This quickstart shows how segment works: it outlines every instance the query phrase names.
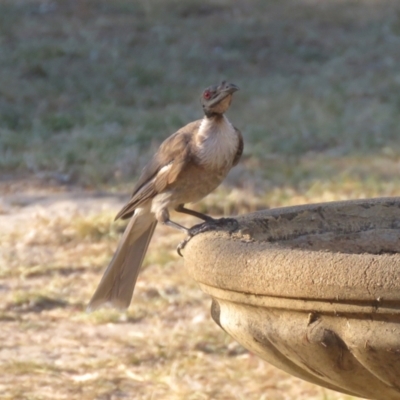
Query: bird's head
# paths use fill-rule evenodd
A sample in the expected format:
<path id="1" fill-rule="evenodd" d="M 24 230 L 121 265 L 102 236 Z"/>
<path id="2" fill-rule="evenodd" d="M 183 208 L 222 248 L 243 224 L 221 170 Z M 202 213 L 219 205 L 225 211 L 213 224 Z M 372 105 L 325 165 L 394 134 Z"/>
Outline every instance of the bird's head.
<path id="1" fill-rule="evenodd" d="M 205 89 L 202 94 L 201 101 L 205 115 L 208 117 L 215 115 L 222 115 L 229 107 L 231 103 L 233 93 L 240 89 L 234 84 L 222 81 L 220 85 L 216 86 L 211 86 Z"/>

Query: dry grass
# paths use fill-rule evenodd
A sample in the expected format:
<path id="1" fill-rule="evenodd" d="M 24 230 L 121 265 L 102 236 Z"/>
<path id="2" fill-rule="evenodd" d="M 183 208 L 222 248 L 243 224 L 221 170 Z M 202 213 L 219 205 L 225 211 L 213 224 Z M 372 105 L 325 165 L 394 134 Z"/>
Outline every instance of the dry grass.
<path id="1" fill-rule="evenodd" d="M 182 236 L 164 227 L 158 228 L 137 287 L 133 305 L 125 314 L 106 309 L 90 314 L 85 313 L 85 306 L 99 279 L 103 269 L 116 246 L 119 227 L 108 230 L 116 204 L 107 207 L 108 197 L 99 205 L 88 193 L 85 202 L 93 202 L 93 214 L 82 213 L 82 203 L 71 195 L 68 208 L 56 195 L 53 202 L 31 204 L 26 200 L 23 207 L 13 204 L 0 219 L 12 218 L 12 228 L 2 237 L 0 290 L 3 296 L 0 311 L 1 328 L 0 333 L 0 398 L 9 399 L 176 399 L 345 399 L 349 398 L 298 380 L 268 365 L 241 347 L 214 324 L 209 315 L 210 300 L 188 276 L 174 248 Z M 23 213 L 24 219 L 17 218 Z M 190 220 L 180 221 L 189 224 Z"/>

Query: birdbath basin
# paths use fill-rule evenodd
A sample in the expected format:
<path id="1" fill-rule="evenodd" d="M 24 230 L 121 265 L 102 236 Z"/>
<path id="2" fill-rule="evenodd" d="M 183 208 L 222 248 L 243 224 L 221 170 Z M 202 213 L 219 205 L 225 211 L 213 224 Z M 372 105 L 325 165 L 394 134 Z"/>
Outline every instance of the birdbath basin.
<path id="1" fill-rule="evenodd" d="M 216 323 L 246 348 L 277 367 L 293 375 L 321 386 L 351 395 L 378 400 L 400 399 L 400 198 L 380 198 L 366 200 L 325 203 L 273 209 L 257 212 L 239 217 L 239 229 L 232 233 L 228 228 L 199 234 L 189 242 L 184 251 L 185 265 L 202 290 L 213 298 L 211 313 Z"/>

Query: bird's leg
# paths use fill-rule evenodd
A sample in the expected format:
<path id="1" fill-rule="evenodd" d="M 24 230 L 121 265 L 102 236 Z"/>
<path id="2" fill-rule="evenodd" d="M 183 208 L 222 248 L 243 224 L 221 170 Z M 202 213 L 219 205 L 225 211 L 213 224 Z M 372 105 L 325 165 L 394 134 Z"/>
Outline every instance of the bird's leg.
<path id="1" fill-rule="evenodd" d="M 199 224 L 189 229 L 173 221 L 172 221 L 168 218 L 163 221 L 163 224 L 179 230 L 186 233 L 187 237 L 177 245 L 177 252 L 182 258 L 181 249 L 183 249 L 187 243 L 195 234 L 199 233 L 201 232 L 193 233 L 193 228 L 199 228 L 204 225 L 205 225 L 205 223 Z"/>
<path id="2" fill-rule="evenodd" d="M 209 218 L 211 219 L 202 223 L 194 225 L 190 228 L 187 228 L 169 219 L 164 221 L 163 220 L 163 224 L 179 230 L 183 232 L 188 234 L 189 237 L 192 237 L 200 233 L 211 230 L 215 230 L 216 228 L 227 224 L 232 222 L 236 224 L 236 220 L 231 218 L 225 218 L 215 219 Z"/>
<path id="3" fill-rule="evenodd" d="M 191 239 L 192 237 L 204 232 L 216 230 L 220 227 L 229 227 L 229 232 L 233 232 L 237 229 L 239 225 L 236 219 L 232 218 L 225 218 L 215 219 L 211 218 L 211 220 L 194 226 L 188 230 L 188 236 L 182 241 L 178 244 L 177 249 L 178 254 L 183 258 L 181 251 Z"/>
<path id="4" fill-rule="evenodd" d="M 215 219 L 204 214 L 188 209 L 184 208 L 182 204 L 174 210 L 181 212 L 197 217 L 204 220 L 205 222 L 195 225 L 189 229 L 169 219 L 169 214 L 167 209 L 163 209 L 159 216 L 158 220 L 164 224 L 179 230 L 186 233 L 187 237 L 183 241 L 178 244 L 177 249 L 178 254 L 182 257 L 181 250 L 183 249 L 193 236 L 208 231 L 216 230 L 220 227 L 227 227 L 230 225 L 229 231 L 232 232 L 236 230 L 238 226 L 237 220 L 232 218 L 225 218 Z"/>
<path id="5" fill-rule="evenodd" d="M 213 230 L 220 226 L 229 224 L 229 223 L 233 224 L 237 227 L 237 220 L 230 218 L 224 218 L 216 219 L 209 216 L 205 214 L 192 210 L 188 209 L 181 204 L 175 208 L 175 211 L 193 216 L 203 220 L 206 222 L 199 224 L 195 225 L 189 229 L 189 233 L 193 236 L 197 235 L 199 233 L 204 232 L 208 230 Z"/>
<path id="6" fill-rule="evenodd" d="M 187 228 L 175 222 L 170 220 L 171 219 L 166 219 L 168 220 L 163 221 L 164 224 L 171 227 L 179 230 L 188 234 L 190 233 L 190 229 Z"/>
<path id="7" fill-rule="evenodd" d="M 177 249 L 178 254 L 182 257 L 181 251 L 185 246 L 190 239 L 195 235 L 204 231 L 207 230 L 207 223 L 212 224 L 216 222 L 215 219 L 203 213 L 198 212 L 194 210 L 188 209 L 182 204 L 179 204 L 175 209 L 176 212 L 182 213 L 196 217 L 205 221 L 204 223 L 198 224 L 194 226 L 187 231 L 188 236 L 184 240 L 178 244 Z M 209 230 L 213 228 L 208 227 Z"/>
<path id="8" fill-rule="evenodd" d="M 207 215 L 187 208 L 182 204 L 181 204 L 175 208 L 175 211 L 187 214 L 196 217 L 205 221 L 204 223 L 194 225 L 193 227 L 189 229 L 192 237 L 197 234 L 208 230 L 212 230 L 219 226 L 224 225 L 231 223 L 235 224 L 236 220 L 229 218 L 224 218 L 216 219 L 211 217 Z"/>
<path id="9" fill-rule="evenodd" d="M 183 204 L 181 204 L 175 208 L 175 212 L 176 211 L 180 213 L 184 213 L 195 217 L 203 220 L 207 222 L 215 221 L 215 219 L 205 214 L 192 210 L 185 208 Z"/>

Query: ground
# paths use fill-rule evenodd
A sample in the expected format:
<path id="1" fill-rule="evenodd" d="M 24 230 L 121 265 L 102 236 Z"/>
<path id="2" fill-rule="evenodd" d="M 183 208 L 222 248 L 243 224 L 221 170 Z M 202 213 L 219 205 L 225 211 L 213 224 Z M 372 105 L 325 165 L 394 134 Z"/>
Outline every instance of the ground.
<path id="1" fill-rule="evenodd" d="M 114 0 L 0 0 L 0 295 L 0 398 L 9 399 L 260 399 L 350 399 L 288 376 L 246 351 L 216 326 L 209 316 L 210 299 L 192 282 L 174 249 L 183 235 L 159 226 L 148 253 L 131 308 L 125 314 L 109 310 L 86 314 L 86 305 L 116 247 L 123 225 L 111 221 L 128 196 L 146 160 L 164 138 L 186 123 L 202 116 L 198 98 L 203 88 L 226 78 L 240 86 L 227 117 L 242 131 L 246 147 L 241 161 L 222 186 L 198 205 L 196 209 L 215 216 L 240 214 L 264 208 L 332 200 L 400 195 L 400 74 L 400 4 L 395 0 L 290 0 L 274 1 L 184 0 Z M 188 226 L 195 220 L 177 219 Z"/>
<path id="2" fill-rule="evenodd" d="M 212 321 L 209 311 L 210 299 L 203 294 L 185 270 L 183 260 L 175 253 L 175 247 L 183 236 L 165 227 L 158 227 L 136 289 L 133 304 L 126 313 L 109 310 L 86 313 L 85 307 L 117 243 L 120 225 L 112 227 L 112 217 L 123 203 L 125 196 L 76 190 L 71 191 L 34 187 L 22 194 L 18 184 L 14 191 L 8 184 L 7 190 L 3 187 L 0 220 L 0 226 L 5 227 L 1 235 L 1 248 L 0 291 L 2 295 L 0 310 L 1 329 L 0 374 L 0 398 L 9 399 L 254 399 L 347 399 L 351 398 L 302 381 L 276 369 L 247 351 L 228 336 Z M 190 225 L 193 221 L 186 219 L 179 221 Z"/>

